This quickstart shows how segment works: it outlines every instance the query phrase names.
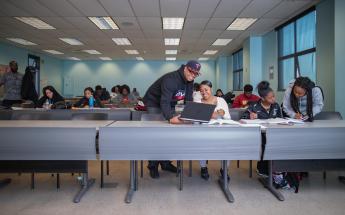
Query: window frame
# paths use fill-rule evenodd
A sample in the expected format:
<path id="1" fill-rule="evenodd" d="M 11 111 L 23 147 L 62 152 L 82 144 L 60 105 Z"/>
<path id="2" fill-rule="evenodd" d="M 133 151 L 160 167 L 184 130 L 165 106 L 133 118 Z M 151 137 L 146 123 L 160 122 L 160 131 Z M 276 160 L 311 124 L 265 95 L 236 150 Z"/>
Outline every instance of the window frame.
<path id="1" fill-rule="evenodd" d="M 239 83 L 240 89 L 235 88 L 235 82 L 234 84 L 235 78 L 234 78 L 237 73 L 239 73 L 240 76 L 242 72 L 242 83 L 243 81 L 243 48 L 240 49 L 233 53 L 232 54 L 233 66 L 232 64 L 233 76 L 233 91 L 242 91 L 243 89 L 243 84 Z M 242 67 L 238 69 L 234 70 L 234 57 L 235 55 L 239 55 L 239 54 L 242 50 Z M 241 80 L 239 77 L 239 81 Z"/>

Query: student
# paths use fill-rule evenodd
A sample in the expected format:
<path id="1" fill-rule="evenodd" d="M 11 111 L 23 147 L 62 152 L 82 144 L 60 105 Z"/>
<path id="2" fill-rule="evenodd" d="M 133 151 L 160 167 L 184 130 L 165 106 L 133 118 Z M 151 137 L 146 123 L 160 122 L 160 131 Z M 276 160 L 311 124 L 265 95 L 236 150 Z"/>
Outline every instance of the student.
<path id="1" fill-rule="evenodd" d="M 184 122 L 178 118 L 180 116 L 175 114 L 175 105 L 178 103 L 183 103 L 186 101 L 193 101 L 193 83 L 194 79 L 200 75 L 201 66 L 199 62 L 192 60 L 188 61 L 186 65 L 182 65 L 178 70 L 165 74 L 152 84 L 147 91 L 143 99 L 149 113 L 162 113 L 165 119 L 169 121 L 172 124 L 181 124 Z M 173 172 L 178 172 L 175 166 L 171 164 L 171 161 L 149 161 L 148 167 L 150 171 L 150 176 L 153 178 L 159 178 L 158 165 L 161 164 L 162 169 Z"/>
<path id="2" fill-rule="evenodd" d="M 137 102 L 137 98 L 131 94 L 130 89 L 128 85 L 122 85 L 120 88 L 120 94 L 115 97 L 111 102 L 116 104 L 121 105 L 134 106 Z"/>
<path id="3" fill-rule="evenodd" d="M 218 118 L 227 119 L 231 119 L 228 106 L 225 100 L 221 97 L 213 96 L 212 89 L 212 84 L 210 81 L 206 80 L 200 83 L 200 91 L 202 98 L 198 101 L 194 101 L 196 102 L 200 102 L 202 103 L 216 105 L 215 111 L 214 112 L 212 116 L 212 119 L 220 119 Z M 209 178 L 209 175 L 205 160 L 201 160 L 200 162 L 201 170 L 201 177 L 206 180 L 210 179 Z M 223 174 L 223 170 L 221 168 L 219 173 Z M 229 175 L 228 177 L 228 181 L 230 179 Z"/>
<path id="4" fill-rule="evenodd" d="M 120 85 L 117 85 L 112 87 L 110 95 L 111 99 L 115 98 L 116 96 L 120 94 Z"/>
<path id="5" fill-rule="evenodd" d="M 133 90 L 132 94 L 136 99 L 140 98 L 140 95 L 136 88 L 133 88 Z"/>
<path id="6" fill-rule="evenodd" d="M 84 97 L 79 100 L 78 102 L 73 105 L 73 107 L 84 108 L 88 108 L 89 106 L 89 100 L 92 96 L 93 98 L 94 93 L 93 89 L 90 87 L 88 87 L 84 89 Z M 94 98 L 94 107 L 98 107 L 103 108 L 103 104 L 101 102 L 98 98 Z"/>
<path id="7" fill-rule="evenodd" d="M 106 89 L 107 88 L 102 88 L 102 86 L 101 85 L 97 85 L 95 88 L 95 93 L 94 97 L 99 99 L 102 103 L 107 103 L 109 101 L 110 97 L 109 91 L 108 93 Z"/>
<path id="8" fill-rule="evenodd" d="M 282 118 L 282 114 L 281 109 L 278 103 L 276 103 L 274 91 L 270 87 L 268 81 L 263 81 L 258 84 L 257 88 L 260 98 L 260 100 L 255 103 L 249 105 L 247 111 L 243 114 L 242 118 L 247 119 L 263 119 L 278 118 Z M 262 176 L 267 177 L 268 173 L 268 162 L 263 160 L 263 156 L 266 143 L 266 136 L 262 134 L 262 151 L 261 160 L 257 164 L 257 171 L 258 175 Z"/>
<path id="9" fill-rule="evenodd" d="M 46 104 L 50 105 L 49 106 L 45 108 L 51 109 L 52 107 L 53 109 L 59 104 L 64 105 L 64 99 L 56 90 L 53 86 L 45 86 L 42 91 L 43 95 L 39 100 L 37 103 L 37 107 L 41 108 Z"/>
<path id="10" fill-rule="evenodd" d="M 0 86 L 4 85 L 5 91 L 4 99 L 2 103 L 2 105 L 9 108 L 10 107 L 15 104 L 20 104 L 22 103 L 21 96 L 21 88 L 23 75 L 19 73 L 18 72 L 18 65 L 16 61 L 12 61 L 9 63 L 9 67 L 10 71 L 6 73 L 1 77 L 0 78 Z"/>
<path id="11" fill-rule="evenodd" d="M 248 84 L 244 86 L 244 93 L 241 94 L 236 97 L 235 97 L 234 101 L 232 105 L 232 108 L 246 108 L 248 107 L 250 103 L 258 101 L 260 98 L 252 93 L 253 89 L 253 86 L 249 84 Z"/>
<path id="12" fill-rule="evenodd" d="M 30 66 L 29 66 L 27 67 L 26 67 L 24 76 L 23 76 L 21 88 L 21 96 L 23 100 L 27 100 L 31 101 L 36 107 L 38 100 L 38 95 L 35 86 L 33 73 L 34 71 L 34 67 Z"/>
<path id="13" fill-rule="evenodd" d="M 202 98 L 200 91 L 200 84 L 198 83 L 194 83 L 193 86 L 193 101 L 200 101 Z"/>
<path id="14" fill-rule="evenodd" d="M 221 89 L 217 89 L 215 96 L 220 97 L 224 97 L 224 95 Z"/>
<path id="15" fill-rule="evenodd" d="M 283 103 L 283 111 L 289 116 L 287 117 L 298 119 L 307 120 L 311 122 L 314 120 L 314 116 L 321 112 L 324 105 L 323 100 L 323 94 L 320 88 L 315 86 L 315 83 L 307 77 L 298 77 L 294 81 L 290 83 L 285 92 Z"/>

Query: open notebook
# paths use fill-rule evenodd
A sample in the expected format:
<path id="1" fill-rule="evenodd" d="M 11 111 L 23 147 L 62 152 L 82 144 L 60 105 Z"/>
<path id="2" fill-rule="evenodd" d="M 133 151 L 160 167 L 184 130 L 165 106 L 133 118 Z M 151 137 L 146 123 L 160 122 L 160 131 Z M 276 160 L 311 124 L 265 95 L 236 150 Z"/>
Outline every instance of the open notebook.
<path id="1" fill-rule="evenodd" d="M 237 121 L 232 120 L 228 119 L 211 119 L 208 123 L 204 123 L 204 124 L 215 125 L 239 125 L 241 124 Z"/>
<path id="2" fill-rule="evenodd" d="M 248 119 L 241 119 L 240 122 L 246 124 L 303 124 L 305 123 L 301 120 L 288 118 L 273 118 L 271 119 L 256 119 L 252 120 Z"/>

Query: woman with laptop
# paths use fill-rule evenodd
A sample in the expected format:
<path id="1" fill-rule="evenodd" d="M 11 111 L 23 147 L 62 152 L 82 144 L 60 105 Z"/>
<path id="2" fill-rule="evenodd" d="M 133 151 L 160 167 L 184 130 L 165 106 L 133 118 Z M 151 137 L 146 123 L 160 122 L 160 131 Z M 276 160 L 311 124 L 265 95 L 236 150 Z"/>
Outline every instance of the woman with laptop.
<path id="1" fill-rule="evenodd" d="M 221 97 L 214 96 L 212 92 L 212 84 L 210 81 L 206 80 L 200 83 L 200 91 L 202 98 L 199 100 L 194 100 L 194 102 L 200 102 L 206 104 L 216 105 L 214 112 L 212 115 L 212 119 L 231 119 L 228 106 L 225 100 Z M 201 171 L 201 177 L 206 180 L 210 179 L 209 178 L 209 175 L 205 159 L 200 161 Z M 223 171 L 221 167 L 220 172 L 223 175 Z M 228 181 L 230 179 L 229 175 L 228 177 Z M 229 166 L 229 162 L 228 165 L 226 166 Z"/>

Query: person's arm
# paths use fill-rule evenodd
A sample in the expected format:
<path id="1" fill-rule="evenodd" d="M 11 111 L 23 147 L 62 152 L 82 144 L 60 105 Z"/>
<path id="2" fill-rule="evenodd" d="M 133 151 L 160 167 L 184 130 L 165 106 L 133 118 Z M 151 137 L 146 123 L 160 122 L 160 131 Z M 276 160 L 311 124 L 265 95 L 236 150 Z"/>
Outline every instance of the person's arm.
<path id="1" fill-rule="evenodd" d="M 6 80 L 5 75 L 4 73 L 1 77 L 0 75 L 0 87 L 4 84 Z"/>
<path id="2" fill-rule="evenodd" d="M 231 119 L 231 117 L 229 111 L 228 105 L 224 99 L 222 98 L 217 98 L 218 102 L 217 107 L 219 104 L 219 108 L 223 110 L 224 112 L 223 118 L 226 119 Z"/>
<path id="3" fill-rule="evenodd" d="M 312 91 L 312 94 L 313 98 L 312 96 L 313 106 L 313 116 L 314 116 L 321 112 L 323 108 L 324 105 L 322 92 L 321 91 L 319 87 L 314 87 Z"/>
<path id="4" fill-rule="evenodd" d="M 243 114 L 241 118 L 244 119 L 250 119 L 251 117 L 250 118 L 251 113 L 255 112 L 254 111 L 254 109 L 253 105 L 250 105 L 247 109 Z"/>
<path id="5" fill-rule="evenodd" d="M 42 108 L 44 103 L 46 99 L 45 96 L 43 96 L 38 100 L 37 105 L 38 108 Z"/>
<path id="6" fill-rule="evenodd" d="M 173 111 L 171 107 L 171 103 L 173 94 L 175 89 L 174 90 L 174 86 L 171 82 L 174 80 L 166 79 L 162 81 L 161 88 L 161 94 L 160 107 L 162 111 L 164 117 L 168 120 L 170 120 L 173 116 Z"/>
<path id="7" fill-rule="evenodd" d="M 95 99 L 95 107 L 105 108 L 104 107 L 104 105 L 102 103 L 100 99 L 96 98 Z"/>
<path id="8" fill-rule="evenodd" d="M 289 85 L 285 91 L 283 102 L 283 109 L 286 114 L 291 118 L 295 118 L 296 114 L 291 105 L 290 101 L 290 97 L 292 89 L 292 86 Z"/>
<path id="9" fill-rule="evenodd" d="M 282 112 L 280 107 L 278 103 L 275 103 L 277 111 L 277 113 L 276 117 L 279 118 L 283 118 Z"/>
<path id="10" fill-rule="evenodd" d="M 73 105 L 73 107 L 80 107 L 84 102 L 84 98 L 81 98 L 80 100 Z"/>
<path id="11" fill-rule="evenodd" d="M 241 106 L 240 102 L 241 98 L 240 99 L 241 95 L 237 95 L 239 96 L 236 96 L 232 105 L 232 108 L 241 108 Z"/>

